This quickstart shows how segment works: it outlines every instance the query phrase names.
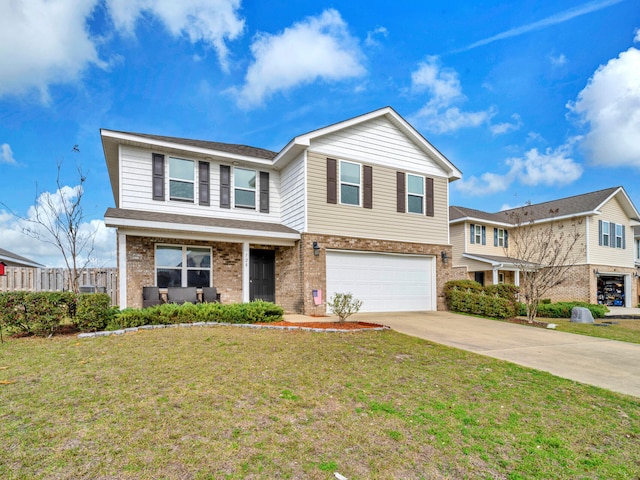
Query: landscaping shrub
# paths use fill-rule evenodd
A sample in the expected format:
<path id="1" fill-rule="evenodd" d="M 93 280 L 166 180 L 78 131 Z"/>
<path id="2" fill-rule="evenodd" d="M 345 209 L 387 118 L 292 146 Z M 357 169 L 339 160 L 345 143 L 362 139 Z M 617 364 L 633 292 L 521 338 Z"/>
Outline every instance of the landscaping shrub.
<path id="1" fill-rule="evenodd" d="M 509 300 L 493 295 L 488 295 L 483 292 L 477 293 L 471 293 L 466 291 L 452 290 L 447 298 L 449 309 L 456 312 L 466 313 L 495 318 L 509 318 L 515 316 L 516 312 L 516 304 Z"/>
<path id="2" fill-rule="evenodd" d="M 495 284 L 484 287 L 484 293 L 491 296 L 495 296 L 514 302 L 518 300 L 519 287 L 515 285 L 511 284 Z"/>
<path id="3" fill-rule="evenodd" d="M 0 326 L 14 333 L 23 333 L 29 335 L 49 336 L 55 334 L 64 318 L 74 316 L 76 309 L 76 296 L 70 292 L 19 292 L 6 292 L 0 293 Z"/>
<path id="4" fill-rule="evenodd" d="M 117 312 L 117 307 L 111 307 L 111 299 L 109 295 L 105 293 L 91 293 L 89 294 L 82 294 L 78 297 L 76 314 L 73 320 L 74 325 L 81 331 L 93 331 L 104 330 Z"/>
<path id="5" fill-rule="evenodd" d="M 584 307 L 590 310 L 594 318 L 604 318 L 608 308 L 603 305 L 598 305 L 581 302 L 559 302 L 555 303 L 540 303 L 538 306 L 538 311 L 537 316 L 543 318 L 570 318 L 573 307 Z M 519 315 L 526 315 L 526 305 L 521 304 L 519 310 Z"/>
<path id="6" fill-rule="evenodd" d="M 444 294 L 447 298 L 452 290 L 466 292 L 474 292 L 478 293 L 483 291 L 483 286 L 479 283 L 475 281 L 471 280 L 453 280 L 445 283 L 444 290 Z"/>
<path id="7" fill-rule="evenodd" d="M 181 305 L 173 304 L 164 304 L 143 309 L 126 309 L 116 314 L 110 321 L 106 329 L 113 330 L 150 325 L 206 322 L 232 323 L 237 324 L 243 323 L 272 322 L 282 320 L 284 310 L 279 306 L 272 303 L 261 301 L 256 301 L 249 303 L 222 304 L 216 303 L 206 303 L 196 304 L 186 303 Z"/>
<path id="8" fill-rule="evenodd" d="M 358 312 L 362 305 L 362 301 L 354 297 L 352 293 L 337 293 L 333 295 L 328 303 L 328 306 L 333 314 L 338 316 L 340 323 L 344 322 L 349 316 Z"/>

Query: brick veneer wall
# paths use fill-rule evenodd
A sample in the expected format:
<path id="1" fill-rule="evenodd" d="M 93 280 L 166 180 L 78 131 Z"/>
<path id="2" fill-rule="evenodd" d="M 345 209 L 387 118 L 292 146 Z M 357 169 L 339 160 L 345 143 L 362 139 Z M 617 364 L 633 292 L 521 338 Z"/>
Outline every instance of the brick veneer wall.
<path id="1" fill-rule="evenodd" d="M 242 302 L 242 245 L 233 243 L 207 242 L 166 238 L 127 236 L 126 240 L 127 248 L 126 257 L 127 269 L 127 306 L 132 307 L 142 307 L 142 286 L 155 285 L 155 262 L 154 253 L 156 244 L 199 246 L 212 248 L 213 285 L 217 288 L 223 303 Z"/>
<path id="2" fill-rule="evenodd" d="M 315 306 L 313 302 L 312 289 L 322 289 L 326 297 L 326 249 L 334 249 L 392 253 L 434 255 L 436 264 L 436 276 L 437 310 L 446 310 L 443 292 L 443 287 L 446 281 L 453 279 L 463 278 L 464 272 L 458 269 L 451 268 L 451 260 L 445 265 L 441 260 L 440 253 L 446 251 L 450 259 L 452 255 L 451 247 L 446 245 L 436 245 L 368 239 L 312 234 L 303 234 L 300 242 L 301 246 L 302 281 L 302 297 L 303 313 L 309 315 L 325 315 L 327 298 L 323 298 L 323 305 Z M 314 255 L 313 248 L 313 241 L 317 241 L 321 248 L 319 257 Z"/>

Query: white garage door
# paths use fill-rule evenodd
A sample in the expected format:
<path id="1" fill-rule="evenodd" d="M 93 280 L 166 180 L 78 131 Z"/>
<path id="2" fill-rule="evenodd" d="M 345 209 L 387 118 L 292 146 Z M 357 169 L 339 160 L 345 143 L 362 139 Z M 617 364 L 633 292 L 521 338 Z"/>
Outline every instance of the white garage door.
<path id="1" fill-rule="evenodd" d="M 361 312 L 423 311 L 435 309 L 434 299 L 435 295 L 433 277 L 433 257 L 410 255 L 401 255 L 364 252 L 327 251 L 326 256 L 327 301 L 336 293 L 353 293 L 355 297 L 363 301 Z"/>

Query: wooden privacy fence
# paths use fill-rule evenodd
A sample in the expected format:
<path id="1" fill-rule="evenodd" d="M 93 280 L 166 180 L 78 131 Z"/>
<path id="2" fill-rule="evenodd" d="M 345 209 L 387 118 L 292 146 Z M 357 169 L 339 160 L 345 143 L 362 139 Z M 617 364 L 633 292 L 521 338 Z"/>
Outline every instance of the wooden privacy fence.
<path id="1" fill-rule="evenodd" d="M 65 291 L 70 290 L 68 270 L 63 268 L 5 267 L 6 276 L 0 276 L 0 292 L 11 291 L 30 291 L 34 292 L 45 291 Z M 82 271 L 79 281 L 82 291 L 92 291 L 104 292 L 110 295 L 112 304 L 117 305 L 117 268 L 92 268 Z"/>

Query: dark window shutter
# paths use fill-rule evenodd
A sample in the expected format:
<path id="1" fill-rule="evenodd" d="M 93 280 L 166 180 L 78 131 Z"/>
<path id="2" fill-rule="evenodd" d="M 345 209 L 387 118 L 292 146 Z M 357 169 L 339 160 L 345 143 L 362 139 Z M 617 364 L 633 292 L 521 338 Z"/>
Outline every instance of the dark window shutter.
<path id="1" fill-rule="evenodd" d="M 201 161 L 198 164 L 199 197 L 199 205 L 210 206 L 210 166 L 209 162 Z"/>
<path id="2" fill-rule="evenodd" d="M 153 153 L 152 158 L 152 180 L 153 200 L 165 201 L 165 161 L 164 163 L 165 155 Z"/>
<path id="3" fill-rule="evenodd" d="M 484 226 L 482 226 L 482 245 L 486 245 L 486 227 Z"/>
<path id="4" fill-rule="evenodd" d="M 327 203 L 337 204 L 337 162 L 335 159 L 327 158 Z"/>
<path id="5" fill-rule="evenodd" d="M 269 172 L 260 172 L 260 213 L 269 213 Z"/>
<path id="6" fill-rule="evenodd" d="M 626 249 L 626 238 L 625 231 L 625 227 L 623 224 L 622 229 L 622 248 L 625 249 Z"/>
<path id="7" fill-rule="evenodd" d="M 497 247 L 498 245 L 498 230 L 497 228 L 493 228 L 494 234 L 494 247 Z"/>
<path id="8" fill-rule="evenodd" d="M 363 207 L 368 209 L 372 208 L 372 166 L 363 166 Z"/>
<path id="9" fill-rule="evenodd" d="M 508 232 L 506 229 L 504 232 L 504 247 L 507 248 L 508 248 Z"/>
<path id="10" fill-rule="evenodd" d="M 220 208 L 230 208 L 230 166 L 224 165 L 220 165 Z"/>
<path id="11" fill-rule="evenodd" d="M 471 224 L 470 227 L 470 237 L 471 241 L 470 242 L 471 244 L 475 244 L 475 228 L 474 224 Z"/>
<path id="12" fill-rule="evenodd" d="M 397 172 L 397 212 L 402 213 L 406 213 L 406 193 L 405 172 Z"/>
<path id="13" fill-rule="evenodd" d="M 599 245 L 603 245 L 603 229 L 602 220 L 598 220 L 598 229 Z"/>
<path id="14" fill-rule="evenodd" d="M 615 227 L 615 223 L 611 222 L 609 224 L 610 229 L 609 240 L 609 246 L 613 248 L 615 248 L 616 244 Z"/>
<path id="15" fill-rule="evenodd" d="M 432 217 L 434 216 L 434 180 L 431 178 L 426 178 L 426 215 Z"/>

